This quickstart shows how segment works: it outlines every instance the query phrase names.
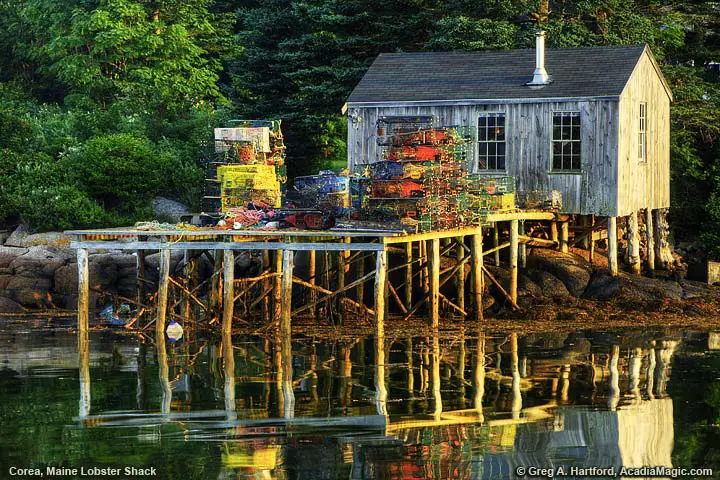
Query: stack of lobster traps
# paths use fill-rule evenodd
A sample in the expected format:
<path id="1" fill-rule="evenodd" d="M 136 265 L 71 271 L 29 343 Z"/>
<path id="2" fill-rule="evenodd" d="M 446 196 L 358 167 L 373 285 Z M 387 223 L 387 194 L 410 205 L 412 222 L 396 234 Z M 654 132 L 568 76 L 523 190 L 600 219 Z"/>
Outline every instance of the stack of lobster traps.
<path id="1" fill-rule="evenodd" d="M 271 120 L 234 120 L 231 127 L 214 129 L 213 150 L 206 162 L 207 166 L 206 186 L 203 198 L 203 211 L 210 213 L 225 213 L 230 209 L 242 207 L 252 204 L 270 207 L 280 207 L 282 202 L 281 186 L 286 180 L 285 147 L 279 121 Z"/>
<path id="2" fill-rule="evenodd" d="M 431 117 L 392 117 L 378 122 L 378 138 L 382 160 L 370 165 L 367 174 L 370 186 L 366 204 L 369 215 L 380 221 L 400 221 L 406 228 L 424 231 L 453 228 L 461 224 L 461 211 L 455 199 L 458 193 L 463 191 L 463 177 L 467 169 L 468 150 L 470 145 L 470 137 L 463 129 L 454 127 L 433 127 Z"/>

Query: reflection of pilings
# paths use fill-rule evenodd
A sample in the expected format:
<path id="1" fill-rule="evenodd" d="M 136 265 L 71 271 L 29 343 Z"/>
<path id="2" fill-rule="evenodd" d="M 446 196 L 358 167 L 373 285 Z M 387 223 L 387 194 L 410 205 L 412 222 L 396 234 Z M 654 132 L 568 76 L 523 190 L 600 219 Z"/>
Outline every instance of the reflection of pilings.
<path id="1" fill-rule="evenodd" d="M 629 388 L 631 393 L 635 400 L 639 402 L 641 399 L 641 395 L 639 386 L 640 384 L 640 376 L 642 360 L 642 348 L 634 348 L 629 361 Z"/>
<path id="2" fill-rule="evenodd" d="M 136 397 L 136 408 L 139 410 L 144 410 L 145 406 L 146 378 L 145 380 L 146 358 L 146 345 L 140 337 L 138 340 L 137 374 Z"/>
<path id="3" fill-rule="evenodd" d="M 610 410 L 615 410 L 619 402 L 620 389 L 619 386 L 619 373 L 618 369 L 619 353 L 619 345 L 613 345 L 609 363 L 610 379 L 608 402 L 608 406 Z"/>
<path id="4" fill-rule="evenodd" d="M 412 337 L 408 337 L 406 344 L 407 370 L 407 387 L 408 391 L 412 395 L 414 391 L 414 375 L 413 352 L 413 342 Z"/>
<path id="5" fill-rule="evenodd" d="M 668 373 L 674 348 L 676 342 L 670 341 L 664 341 L 662 344 L 662 348 L 657 349 L 657 368 L 655 372 L 655 392 L 656 396 L 663 397 L 666 393 L 666 388 L 668 377 Z"/>
<path id="6" fill-rule="evenodd" d="M 560 401 L 564 403 L 568 402 L 568 398 L 570 383 L 570 375 L 571 367 L 568 363 L 562 366 L 560 373 L 560 383 L 559 387 L 560 391 Z"/>
<path id="7" fill-rule="evenodd" d="M 232 340 L 232 321 L 234 310 L 234 251 L 225 249 L 224 254 L 223 295 L 222 345 L 223 349 L 224 383 L 225 403 L 225 408 L 229 418 L 234 418 L 234 413 L 236 409 L 235 403 L 235 369 L 234 354 Z"/>
<path id="8" fill-rule="evenodd" d="M 434 328 L 432 340 L 432 377 L 433 393 L 434 405 L 434 415 L 438 419 L 442 412 L 441 382 L 440 373 L 440 357 L 439 334 L 438 330 Z"/>
<path id="9" fill-rule="evenodd" d="M 518 342 L 517 333 L 511 333 L 511 362 L 512 384 L 512 419 L 519 419 L 522 408 L 522 398 L 520 386 L 519 358 L 518 355 Z"/>
<path id="10" fill-rule="evenodd" d="M 474 385 L 474 408 L 478 413 L 480 422 L 484 421 L 483 414 L 483 404 L 485 376 L 485 332 L 479 332 L 476 350 L 474 366 L 473 387 Z"/>
<path id="11" fill-rule="evenodd" d="M 465 330 L 462 326 L 460 334 L 459 346 L 458 361 L 458 373 L 460 388 L 460 393 L 459 398 L 460 402 L 459 406 L 461 409 L 465 408 L 465 392 L 466 390 L 465 379 L 466 355 Z"/>
<path id="12" fill-rule="evenodd" d="M 648 366 L 646 376 L 646 393 L 650 399 L 654 399 L 654 374 L 656 366 L 656 352 L 654 346 L 654 340 L 652 343 L 653 348 L 648 349 L 647 362 Z"/>
<path id="13" fill-rule="evenodd" d="M 387 392 L 385 382 L 385 335 L 384 330 L 385 312 L 386 308 L 385 303 L 385 294 L 387 278 L 387 250 L 377 252 L 374 295 L 375 303 L 375 313 L 374 317 L 375 329 L 374 343 L 375 351 L 375 374 L 376 404 L 378 415 L 387 415 Z"/>
<path id="14" fill-rule="evenodd" d="M 91 402 L 90 387 L 89 350 L 89 336 L 88 332 L 89 326 L 89 258 L 87 249 L 78 249 L 77 253 L 78 273 L 78 340 L 80 392 L 79 417 L 87 417 L 90 413 L 90 406 Z"/>

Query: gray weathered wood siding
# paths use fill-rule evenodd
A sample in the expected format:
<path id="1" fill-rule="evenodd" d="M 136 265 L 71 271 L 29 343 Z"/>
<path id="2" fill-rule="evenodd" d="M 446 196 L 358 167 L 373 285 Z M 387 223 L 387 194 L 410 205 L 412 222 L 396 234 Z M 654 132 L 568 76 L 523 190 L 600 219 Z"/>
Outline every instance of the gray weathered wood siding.
<path id="1" fill-rule="evenodd" d="M 618 168 L 619 174 L 619 190 L 618 215 L 627 215 L 642 208 L 666 208 L 670 206 L 670 100 L 654 63 L 646 52 L 640 60 L 620 98 L 620 134 Z M 639 111 L 641 102 L 647 103 L 647 161 L 643 162 L 639 160 L 638 134 L 639 130 Z"/>
<path id="2" fill-rule="evenodd" d="M 351 168 L 357 165 L 375 162 L 380 159 L 376 136 L 377 119 L 383 116 L 433 115 L 438 126 L 467 125 L 476 133 L 478 114 L 482 112 L 503 112 L 506 116 L 506 171 L 492 171 L 487 174 L 515 176 L 518 190 L 559 190 L 562 194 L 564 213 L 607 215 L 618 215 L 618 175 L 617 162 L 619 129 L 618 124 L 619 111 L 617 100 L 583 100 L 558 102 L 524 103 L 519 102 L 471 104 L 444 106 L 398 106 L 365 107 L 349 104 L 348 145 L 348 161 Z M 576 111 L 581 113 L 582 168 L 580 173 L 564 173 L 552 172 L 552 113 L 558 111 Z M 474 166 L 477 155 L 477 144 L 474 144 L 472 160 Z"/>

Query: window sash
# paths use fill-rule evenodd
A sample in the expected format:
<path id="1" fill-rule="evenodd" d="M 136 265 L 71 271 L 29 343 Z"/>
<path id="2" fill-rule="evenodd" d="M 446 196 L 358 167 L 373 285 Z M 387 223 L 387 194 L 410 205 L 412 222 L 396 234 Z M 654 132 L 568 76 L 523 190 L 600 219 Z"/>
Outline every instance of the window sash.
<path id="1" fill-rule="evenodd" d="M 581 170 L 581 119 L 580 112 L 569 111 L 567 112 L 553 112 L 552 121 L 552 171 L 570 171 L 575 172 Z"/>
<path id="2" fill-rule="evenodd" d="M 506 170 L 506 120 L 505 113 L 499 112 L 483 112 L 478 117 L 478 123 L 477 127 L 478 135 L 478 157 L 477 166 L 479 170 Z"/>

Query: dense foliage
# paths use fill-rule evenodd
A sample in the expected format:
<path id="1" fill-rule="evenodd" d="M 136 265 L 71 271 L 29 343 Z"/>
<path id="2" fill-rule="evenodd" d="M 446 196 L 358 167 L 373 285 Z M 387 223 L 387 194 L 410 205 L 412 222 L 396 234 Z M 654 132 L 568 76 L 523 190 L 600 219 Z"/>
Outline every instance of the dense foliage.
<path id="1" fill-rule="evenodd" d="M 672 109 L 672 214 L 678 235 L 691 239 L 701 230 L 706 245 L 720 256 L 720 81 L 716 62 L 720 62 L 720 11 L 716 1 L 690 0 L 678 3 L 667 0 L 585 0 L 573 2 L 526 0 L 399 0 L 391 3 L 366 0 L 147 0 L 0 0 L 0 222 L 30 221 L 38 229 L 127 222 L 147 216 L 147 198 L 162 193 L 196 205 L 202 183 L 202 170 L 198 163 L 203 138 L 229 118 L 283 118 L 291 175 L 344 164 L 346 123 L 339 111 L 349 92 L 378 53 L 392 51 L 501 49 L 531 47 L 538 22 L 547 30 L 549 47 L 648 43 L 661 63 L 676 96 Z"/>

